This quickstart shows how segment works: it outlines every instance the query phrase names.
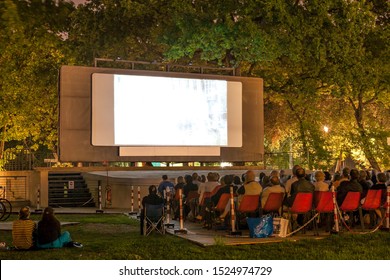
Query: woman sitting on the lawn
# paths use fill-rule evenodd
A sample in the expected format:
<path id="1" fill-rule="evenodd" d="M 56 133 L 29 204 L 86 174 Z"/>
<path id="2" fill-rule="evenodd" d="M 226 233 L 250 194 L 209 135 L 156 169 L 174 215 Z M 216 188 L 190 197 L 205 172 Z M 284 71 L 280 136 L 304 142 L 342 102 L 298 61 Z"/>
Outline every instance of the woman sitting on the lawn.
<path id="1" fill-rule="evenodd" d="M 38 229 L 37 248 L 43 249 L 56 248 L 68 247 L 70 246 L 79 247 L 83 246 L 79 243 L 73 242 L 72 241 L 69 231 L 65 231 L 61 233 L 61 225 L 58 219 L 54 215 L 54 211 L 52 207 L 48 207 L 44 209 L 41 220 L 38 223 Z"/>

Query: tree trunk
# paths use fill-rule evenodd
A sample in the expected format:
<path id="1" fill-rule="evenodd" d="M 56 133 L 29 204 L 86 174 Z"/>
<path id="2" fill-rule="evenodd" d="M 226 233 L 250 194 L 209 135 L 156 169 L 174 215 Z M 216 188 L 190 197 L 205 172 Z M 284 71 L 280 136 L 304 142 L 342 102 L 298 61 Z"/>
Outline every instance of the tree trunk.
<path id="1" fill-rule="evenodd" d="M 363 96 L 361 92 L 358 96 L 358 105 L 357 107 L 351 98 L 350 97 L 350 102 L 354 110 L 354 114 L 360 137 L 360 141 L 362 146 L 361 148 L 372 168 L 378 171 L 381 171 L 380 167 L 372 151 L 372 148 L 363 123 L 363 109 L 364 105 L 363 100 Z"/>

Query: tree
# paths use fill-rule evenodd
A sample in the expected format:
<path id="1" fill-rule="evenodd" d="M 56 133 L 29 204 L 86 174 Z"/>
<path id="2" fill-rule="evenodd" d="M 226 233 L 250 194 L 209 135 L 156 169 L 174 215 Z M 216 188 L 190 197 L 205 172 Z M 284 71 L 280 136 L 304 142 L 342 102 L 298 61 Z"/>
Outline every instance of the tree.
<path id="1" fill-rule="evenodd" d="M 68 13 L 72 11 L 72 5 L 64 1 L 17 1 L 5 0 L 0 6 L 1 25 L 0 38 L 0 94 L 1 158 L 6 148 L 13 149 L 24 149 L 35 151 L 43 147 L 50 150 L 56 150 L 57 138 L 57 78 L 60 65 L 69 63 L 70 59 L 66 57 L 66 48 L 63 37 L 66 30 L 66 20 Z"/>

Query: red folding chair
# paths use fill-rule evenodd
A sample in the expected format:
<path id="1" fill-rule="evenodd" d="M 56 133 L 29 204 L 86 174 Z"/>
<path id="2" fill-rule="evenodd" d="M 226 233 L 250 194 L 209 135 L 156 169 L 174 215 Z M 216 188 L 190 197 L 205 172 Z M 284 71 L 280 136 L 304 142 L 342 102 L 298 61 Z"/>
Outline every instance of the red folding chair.
<path id="1" fill-rule="evenodd" d="M 258 213 L 259 213 L 260 203 L 260 195 L 243 195 L 236 212 L 237 221 L 236 221 L 238 229 L 240 224 L 240 219 L 242 218 L 244 214 L 248 216 L 249 215 L 254 215 Z"/>
<path id="2" fill-rule="evenodd" d="M 281 193 L 271 192 L 269 195 L 265 204 L 261 209 L 261 213 L 259 214 L 263 215 L 265 213 L 271 213 L 275 214 L 276 213 L 281 216 L 282 214 L 282 209 L 283 211 L 282 205 L 285 193 L 279 192 Z"/>
<path id="3" fill-rule="evenodd" d="M 355 192 L 349 191 L 351 192 L 348 192 L 344 200 L 339 208 L 342 211 L 348 213 L 349 217 L 350 217 L 349 222 L 350 220 L 350 226 L 354 226 L 354 220 L 353 213 L 357 211 L 359 211 L 360 223 L 361 221 L 362 228 L 364 228 L 364 223 L 362 214 L 362 210 L 360 206 L 361 193 L 359 192 Z"/>
<path id="4" fill-rule="evenodd" d="M 313 193 L 308 193 L 300 192 L 298 193 L 297 193 L 292 206 L 288 209 L 291 225 L 291 230 L 293 230 L 293 214 L 300 214 L 304 215 L 304 224 L 307 220 L 308 216 L 312 213 L 313 207 Z"/>
<path id="5" fill-rule="evenodd" d="M 369 211 L 370 215 L 370 222 L 373 227 L 376 224 L 374 220 L 377 218 L 376 217 L 375 210 L 382 210 L 381 208 L 381 204 L 382 190 L 378 189 L 380 190 L 368 190 L 367 194 L 361 207 L 363 211 L 364 210 Z M 364 229 L 364 221 L 362 224 L 362 229 Z M 385 213 L 382 213 L 382 217 L 383 215 Z"/>
<path id="6" fill-rule="evenodd" d="M 319 215 L 324 214 L 326 219 L 326 231 L 330 231 L 331 219 L 333 216 L 334 211 L 333 196 L 332 192 L 324 191 L 319 191 L 316 193 L 315 191 L 314 197 L 316 200 L 316 194 L 318 200 L 316 205 L 315 206 L 314 210 L 315 212 L 321 214 Z M 316 222 L 314 223 L 315 227 L 316 233 L 318 236 L 318 226 Z"/>

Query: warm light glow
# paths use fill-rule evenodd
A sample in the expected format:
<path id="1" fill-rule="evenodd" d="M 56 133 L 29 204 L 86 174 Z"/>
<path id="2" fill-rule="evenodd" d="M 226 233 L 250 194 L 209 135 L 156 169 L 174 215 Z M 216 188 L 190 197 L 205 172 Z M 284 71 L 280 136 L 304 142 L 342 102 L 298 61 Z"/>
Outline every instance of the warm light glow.
<path id="1" fill-rule="evenodd" d="M 329 127 L 325 125 L 323 128 L 324 132 L 327 133 L 329 132 Z"/>

